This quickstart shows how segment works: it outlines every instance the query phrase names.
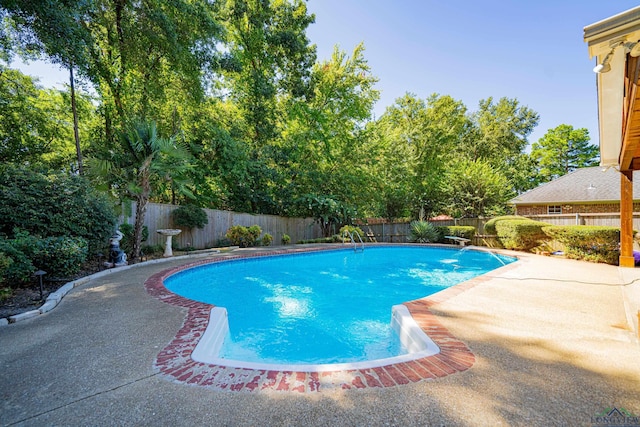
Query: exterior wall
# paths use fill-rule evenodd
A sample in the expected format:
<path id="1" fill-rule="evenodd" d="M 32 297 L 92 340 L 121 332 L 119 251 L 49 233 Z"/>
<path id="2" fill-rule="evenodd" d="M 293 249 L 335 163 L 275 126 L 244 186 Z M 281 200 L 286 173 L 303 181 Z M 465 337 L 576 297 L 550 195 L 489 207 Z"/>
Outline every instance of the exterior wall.
<path id="1" fill-rule="evenodd" d="M 600 213 L 620 213 L 620 203 L 586 204 L 564 204 L 561 204 L 562 208 L 562 214 L 589 213 L 587 214 Z M 516 205 L 516 214 L 521 216 L 538 215 L 547 215 L 549 205 Z M 640 212 L 640 202 L 634 202 L 634 212 Z"/>

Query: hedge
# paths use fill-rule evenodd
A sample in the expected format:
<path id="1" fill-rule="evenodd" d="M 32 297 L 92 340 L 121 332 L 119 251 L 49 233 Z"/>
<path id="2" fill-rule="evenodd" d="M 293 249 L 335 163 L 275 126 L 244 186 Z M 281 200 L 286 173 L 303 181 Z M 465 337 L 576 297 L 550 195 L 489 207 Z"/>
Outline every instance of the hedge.
<path id="1" fill-rule="evenodd" d="M 515 219 L 503 219 L 495 222 L 495 233 L 499 242 L 505 249 L 525 251 L 529 251 L 545 242 L 549 237 L 541 230 L 549 224 L 528 219 L 522 219 L 519 217 Z"/>
<path id="2" fill-rule="evenodd" d="M 496 225 L 502 221 L 533 221 L 530 219 L 525 217 L 512 215 L 507 215 L 505 216 L 501 216 L 493 218 L 487 222 L 484 226 L 485 233 L 492 235 L 497 235 Z"/>
<path id="3" fill-rule="evenodd" d="M 564 244 L 566 255 L 571 258 L 597 262 L 601 262 L 613 265 L 618 265 L 619 259 L 619 255 L 620 229 L 616 227 L 575 225 L 571 226 L 548 226 L 543 228 L 543 232 L 552 239 Z"/>

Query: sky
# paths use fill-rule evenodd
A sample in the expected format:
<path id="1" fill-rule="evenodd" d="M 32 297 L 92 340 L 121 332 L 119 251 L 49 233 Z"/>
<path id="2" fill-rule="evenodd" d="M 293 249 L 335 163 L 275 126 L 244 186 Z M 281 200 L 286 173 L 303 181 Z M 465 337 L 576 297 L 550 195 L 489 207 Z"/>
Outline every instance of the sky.
<path id="1" fill-rule="evenodd" d="M 379 79 L 376 88 L 382 93 L 374 111 L 376 118 L 407 92 L 425 100 L 431 94 L 449 95 L 465 104 L 469 111 L 476 111 L 480 100 L 492 97 L 497 101 L 501 97 L 514 98 L 540 115 L 539 124 L 529 138 L 530 143 L 537 141 L 549 130 L 561 124 L 588 129 L 593 144 L 598 144 L 596 77 L 592 70 L 596 63 L 589 56 L 583 37 L 583 27 L 640 5 L 637 1 L 620 0 L 342 0 L 307 0 L 307 9 L 317 18 L 307 31 L 308 39 L 317 46 L 318 60 L 329 60 L 335 45 L 350 55 L 359 42 L 365 45 L 364 55 L 373 75 Z M 55 87 L 68 83 L 68 74 L 55 66 L 42 63 L 20 64 L 16 62 L 11 65 L 39 78 L 42 86 Z"/>

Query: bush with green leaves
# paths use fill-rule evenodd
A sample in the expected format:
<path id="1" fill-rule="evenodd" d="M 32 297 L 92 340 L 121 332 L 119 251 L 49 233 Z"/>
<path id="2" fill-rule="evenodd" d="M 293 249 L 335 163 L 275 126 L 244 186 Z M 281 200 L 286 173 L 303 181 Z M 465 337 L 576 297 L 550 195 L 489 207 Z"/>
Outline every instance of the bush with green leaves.
<path id="1" fill-rule="evenodd" d="M 286 245 L 290 243 L 291 241 L 291 237 L 287 234 L 283 234 L 281 241 L 283 245 Z"/>
<path id="2" fill-rule="evenodd" d="M 62 174 L 42 174 L 29 169 L 4 164 L 0 170 L 0 234 L 10 239 L 15 237 L 13 233 L 14 228 L 24 230 L 35 236 L 45 237 L 80 237 L 88 241 L 90 253 L 96 253 L 102 250 L 113 232 L 117 217 L 112 206 L 106 197 L 93 189 L 87 180 L 81 177 Z"/>
<path id="3" fill-rule="evenodd" d="M 33 273 L 37 270 L 27 255 L 15 246 L 13 240 L 2 238 L 0 238 L 0 256 L 9 260 L 8 264 L 6 266 L 0 273 L 0 283 L 3 283 L 11 287 L 17 287 L 25 283 L 27 283 L 32 279 Z"/>
<path id="4" fill-rule="evenodd" d="M 261 240 L 262 246 L 270 246 L 273 240 L 273 236 L 271 234 L 267 233 L 265 233 Z"/>
<path id="5" fill-rule="evenodd" d="M 48 278 L 72 278 L 78 273 L 86 261 L 88 253 L 88 246 L 85 239 L 77 237 L 52 237 L 40 238 L 23 231 L 16 231 L 16 239 L 1 239 L 0 244 L 0 253 L 11 260 L 10 264 L 4 271 L 4 280 L 17 285 L 28 283 L 32 278 L 33 273 L 38 269 L 46 271 Z"/>
<path id="6" fill-rule="evenodd" d="M 318 238 L 314 239 L 310 239 L 302 240 L 297 243 L 301 244 L 307 244 L 328 243 L 339 243 L 342 241 L 342 237 L 339 235 L 332 235 L 334 236 Z"/>
<path id="7" fill-rule="evenodd" d="M 487 222 L 484 226 L 485 233 L 491 235 L 497 235 L 496 224 L 502 221 L 530 221 L 530 219 L 525 217 L 513 215 L 506 215 L 504 216 L 500 216 L 493 218 Z"/>
<path id="8" fill-rule="evenodd" d="M 431 223 L 427 221 L 411 221 L 410 226 L 408 241 L 416 243 L 431 243 L 439 241 L 441 237 L 436 227 Z"/>
<path id="9" fill-rule="evenodd" d="M 566 255 L 571 258 L 604 263 L 614 265 L 618 265 L 620 252 L 619 250 L 620 234 L 620 229 L 616 227 L 575 225 L 573 226 L 547 226 L 543 228 L 543 232 L 552 239 L 564 245 Z"/>
<path id="10" fill-rule="evenodd" d="M 186 228 L 190 230 L 194 228 L 202 228 L 208 224 L 208 218 L 205 210 L 195 205 L 184 205 L 179 207 L 172 212 L 173 221 L 176 226 Z"/>
<path id="11" fill-rule="evenodd" d="M 548 236 L 544 233 L 542 229 L 550 224 L 528 219 L 522 220 L 520 216 L 516 219 L 507 219 L 495 222 L 495 229 L 498 240 L 503 248 L 512 250 L 527 251 L 531 251 L 532 249 L 541 245 L 548 240 Z"/>
<path id="12" fill-rule="evenodd" d="M 472 240 L 476 233 L 476 228 L 473 226 L 437 226 L 436 229 L 441 239 L 437 241 L 442 243 L 445 239 L 444 236 L 454 236 Z"/>
<path id="13" fill-rule="evenodd" d="M 340 236 L 345 236 L 347 232 L 351 234 L 353 237 L 355 241 L 359 241 L 357 235 L 359 235 L 360 239 L 364 240 L 364 233 L 359 227 L 350 225 L 344 225 L 344 226 L 340 228 L 339 233 Z M 350 237 L 349 239 L 347 236 L 346 241 L 350 241 Z"/>
<path id="14" fill-rule="evenodd" d="M 37 241 L 36 249 L 32 259 L 34 265 L 47 272 L 48 278 L 73 278 L 81 269 L 82 265 L 86 262 L 88 253 L 88 245 L 85 239 L 78 237 L 48 237 Z"/>
<path id="15" fill-rule="evenodd" d="M 232 244 L 243 248 L 255 246 L 258 241 L 259 237 L 262 232 L 261 228 L 257 224 L 249 227 L 238 225 L 237 226 L 233 226 L 228 229 L 225 236 Z"/>
<path id="16" fill-rule="evenodd" d="M 3 252 L 0 252 L 0 287 L 5 285 L 6 283 L 6 276 L 8 269 L 12 266 L 14 262 L 13 259 Z"/>
<path id="17" fill-rule="evenodd" d="M 155 256 L 163 254 L 164 250 L 164 249 L 163 245 L 159 244 L 155 244 L 157 245 L 146 245 L 141 248 L 142 253 L 146 256 Z"/>

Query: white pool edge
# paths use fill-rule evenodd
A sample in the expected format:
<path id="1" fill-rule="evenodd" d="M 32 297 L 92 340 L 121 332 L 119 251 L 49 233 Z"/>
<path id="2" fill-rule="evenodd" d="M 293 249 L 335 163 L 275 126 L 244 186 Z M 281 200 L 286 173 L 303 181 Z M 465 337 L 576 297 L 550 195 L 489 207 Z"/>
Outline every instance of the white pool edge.
<path id="1" fill-rule="evenodd" d="M 322 364 L 279 364 L 251 362 L 217 357 L 229 328 L 226 308 L 220 307 L 215 307 L 211 309 L 209 321 L 206 329 L 192 353 L 191 358 L 197 362 L 229 367 L 271 371 L 313 372 L 322 372 L 355 370 L 373 368 L 407 362 L 434 355 L 439 353 L 440 349 L 435 343 L 419 326 L 414 320 L 406 306 L 401 304 L 392 306 L 392 313 L 391 326 L 398 335 L 401 343 L 408 350 L 407 354 L 381 359 L 350 363 Z"/>

